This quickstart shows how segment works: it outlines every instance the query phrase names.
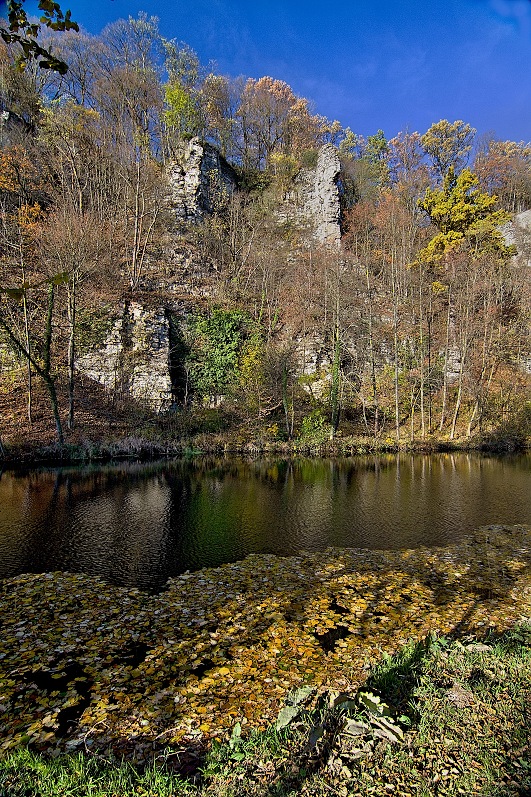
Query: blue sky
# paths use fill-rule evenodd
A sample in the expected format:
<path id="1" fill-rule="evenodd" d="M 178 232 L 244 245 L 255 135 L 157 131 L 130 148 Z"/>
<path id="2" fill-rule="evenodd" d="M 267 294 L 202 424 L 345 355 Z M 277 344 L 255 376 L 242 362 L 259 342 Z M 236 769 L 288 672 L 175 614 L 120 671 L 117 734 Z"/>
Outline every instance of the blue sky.
<path id="1" fill-rule="evenodd" d="M 367 136 L 382 128 L 388 138 L 405 129 L 423 131 L 441 118 L 470 122 L 480 133 L 492 133 L 503 139 L 531 141 L 531 0 L 379 0 L 337 0 L 333 3 L 298 0 L 147 0 L 61 0 L 61 7 L 71 9 L 73 18 L 91 33 L 98 33 L 107 22 L 143 11 L 159 17 L 162 35 L 185 42 L 195 49 L 204 63 L 214 59 L 220 72 L 228 75 L 258 77 L 267 75 L 287 81 L 297 94 L 311 99 L 314 110 L 351 127 L 356 132 Z M 36 7 L 36 0 L 27 1 L 28 11 Z"/>

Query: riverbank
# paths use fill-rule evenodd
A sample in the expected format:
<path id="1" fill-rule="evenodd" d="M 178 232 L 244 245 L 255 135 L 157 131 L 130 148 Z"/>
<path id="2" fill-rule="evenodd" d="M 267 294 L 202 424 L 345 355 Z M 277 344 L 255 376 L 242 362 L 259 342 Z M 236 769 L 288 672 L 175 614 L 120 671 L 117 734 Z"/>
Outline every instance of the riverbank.
<path id="1" fill-rule="evenodd" d="M 497 454 L 508 454 L 531 449 L 531 441 L 508 439 L 476 438 L 451 441 L 434 437 L 411 440 L 398 444 L 390 439 L 376 439 L 364 437 L 339 437 L 314 444 L 303 441 L 265 441 L 261 438 L 236 441 L 229 435 L 202 435 L 178 441 L 149 439 L 138 436 L 129 436 L 113 440 L 95 441 L 88 439 L 75 443 L 66 443 L 61 446 L 54 442 L 46 444 L 4 444 L 0 459 L 0 467 L 28 467 L 42 465 L 68 465 L 125 461 L 150 462 L 155 460 L 207 456 L 231 456 L 250 457 L 269 456 L 287 458 L 305 457 L 328 458 L 408 453 L 419 454 L 461 452 L 481 452 Z"/>
<path id="2" fill-rule="evenodd" d="M 455 451 L 482 451 L 506 453 L 529 449 L 531 445 L 531 408 L 523 407 L 519 416 L 506 421 L 495 429 L 469 435 L 466 426 L 457 426 L 455 439 L 435 430 L 422 435 L 420 428 L 402 427 L 398 443 L 394 431 L 382 431 L 376 436 L 353 431 L 352 426 L 343 428 L 331 440 L 327 424 L 302 430 L 291 440 L 285 440 L 277 424 L 263 425 L 245 423 L 223 410 L 196 409 L 192 412 L 182 410 L 157 415 L 130 402 L 117 406 L 99 385 L 80 377 L 75 427 L 71 430 L 64 428 L 65 440 L 63 445 L 57 444 L 47 396 L 39 383 L 34 388 L 32 423 L 28 421 L 25 384 L 19 383 L 0 390 L 0 466 L 76 464 L 129 460 L 144 461 L 185 456 L 234 454 L 254 457 L 264 455 L 287 457 L 307 456 L 332 457 L 408 452 L 429 453 Z M 58 387 L 64 392 L 65 387 L 60 381 Z"/>
<path id="3" fill-rule="evenodd" d="M 79 796 L 162 797 L 255 797 L 301 795 L 313 797 L 384 794 L 397 794 L 407 797 L 450 795 L 496 795 L 500 797 L 520 797 L 531 791 L 531 752 L 528 717 L 531 700 L 531 623 L 521 623 L 503 634 L 472 635 L 456 638 L 429 636 L 377 664 L 369 674 L 365 687 L 352 694 L 325 693 L 320 695 L 292 695 L 291 719 L 284 727 L 286 706 L 268 729 L 243 737 L 236 725 L 228 742 L 217 744 L 185 769 L 179 752 L 167 751 L 140 768 L 85 751 L 53 758 L 23 748 L 0 759 L 0 793 L 6 797 L 54 797 L 59 793 Z"/>
<path id="4" fill-rule="evenodd" d="M 170 761 L 173 773 L 185 777 L 214 765 L 210 793 L 215 794 L 227 765 L 238 782 L 249 750 L 260 751 L 265 739 L 274 745 L 279 733 L 270 729 L 299 688 L 308 687 L 311 704 L 303 711 L 322 712 L 333 693 L 350 695 L 353 722 L 366 710 L 355 697 L 364 685 L 390 707 L 391 719 L 404 734 L 415 728 L 414 755 L 427 754 L 417 715 L 406 710 L 409 699 L 419 701 L 421 680 L 408 681 L 388 656 L 409 656 L 406 670 L 435 652 L 442 657 L 429 670 L 434 680 L 450 646 L 456 653 L 478 639 L 486 645 L 531 617 L 531 528 L 492 526 L 453 546 L 442 549 L 396 551 L 338 550 L 282 558 L 255 554 L 238 563 L 170 578 L 166 590 L 153 596 L 137 589 L 119 588 L 90 576 L 62 573 L 18 576 L 1 582 L 2 636 L 0 643 L 0 725 L 2 729 L 1 755 L 9 762 L 22 748 L 45 758 L 82 753 L 113 768 L 118 761 L 127 761 L 140 773 L 154 761 Z M 461 708 L 453 721 L 457 732 L 462 726 L 477 734 L 469 709 L 488 721 L 482 689 L 493 689 L 488 705 L 519 699 L 520 691 L 510 687 L 511 672 L 479 661 L 439 680 L 433 698 L 444 708 Z M 333 755 L 327 741 L 328 758 L 316 747 L 317 762 L 292 753 L 303 771 L 317 777 L 348 779 L 343 769 L 354 771 L 340 754 L 332 772 L 319 767 Z M 288 784 L 291 770 L 264 760 L 263 777 L 271 770 Z M 444 761 L 446 729 L 433 730 L 433 745 L 440 744 Z M 435 759 L 424 758 L 424 768 L 436 775 Z M 258 762 L 255 758 L 243 781 L 254 778 Z M 395 696 L 386 691 L 389 677 L 399 691 Z M 396 675 L 373 680 L 386 667 Z M 301 745 L 305 725 L 293 728 Z M 334 733 L 325 726 L 323 739 L 335 739 Z M 449 641 L 432 644 L 434 634 Z M 490 730 L 482 729 L 480 736 L 488 741 Z M 389 731 L 388 717 L 379 730 Z M 496 771 L 498 756 L 494 756 L 491 771 Z M 401 765 L 411 765 L 408 752 Z M 512 714 L 502 721 L 517 723 Z"/>

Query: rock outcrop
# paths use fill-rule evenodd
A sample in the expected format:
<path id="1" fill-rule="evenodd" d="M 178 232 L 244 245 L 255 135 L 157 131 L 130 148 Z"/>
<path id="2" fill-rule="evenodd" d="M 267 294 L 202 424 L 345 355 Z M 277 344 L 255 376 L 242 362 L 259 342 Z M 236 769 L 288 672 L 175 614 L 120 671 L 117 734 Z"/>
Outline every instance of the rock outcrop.
<path id="1" fill-rule="evenodd" d="M 215 293 L 214 277 L 215 264 L 204 261 L 181 238 L 177 230 L 169 230 L 166 239 L 159 240 L 159 246 L 164 255 L 151 269 L 147 269 L 142 282 L 142 290 L 154 298 L 146 305 L 138 301 L 128 301 L 117 311 L 116 318 L 103 344 L 96 350 L 78 358 L 77 367 L 85 375 L 103 385 L 113 396 L 133 398 L 156 411 L 163 411 L 184 400 L 186 376 L 182 373 L 184 344 L 176 317 L 185 322 L 186 310 L 176 316 L 171 309 L 190 299 L 208 301 Z M 177 159 L 169 169 L 169 208 L 176 222 L 198 224 L 221 203 L 236 190 L 236 175 L 215 148 L 195 138 L 183 144 Z M 318 152 L 316 167 L 302 169 L 284 203 L 284 217 L 307 229 L 315 242 L 328 247 L 338 247 L 340 242 L 340 206 L 337 182 L 340 167 L 337 150 L 332 145 L 324 145 Z M 305 347 L 303 371 L 307 374 L 317 373 L 324 364 L 315 343 Z"/>
<path id="2" fill-rule="evenodd" d="M 326 144 L 319 149 L 315 168 L 303 168 L 295 180 L 294 190 L 287 196 L 287 201 L 292 204 L 296 220 L 308 226 L 315 241 L 326 246 L 335 247 L 339 246 L 341 234 L 340 221 L 340 199 L 338 183 L 340 168 L 339 154 L 337 148 L 330 144 Z"/>
<path id="3" fill-rule="evenodd" d="M 136 302 L 125 303 L 121 314 L 114 323 L 103 345 L 98 350 L 77 358 L 77 368 L 87 376 L 103 385 L 111 394 L 122 397 L 126 396 L 137 400 L 157 411 L 169 408 L 173 400 L 172 380 L 170 374 L 170 320 L 168 312 L 162 307 L 147 308 Z"/>
<path id="4" fill-rule="evenodd" d="M 511 226 L 512 228 L 506 236 L 510 243 L 515 244 L 517 251 L 517 259 L 531 267 L 531 209 L 516 215 Z"/>
<path id="5" fill-rule="evenodd" d="M 234 171 L 215 148 L 196 137 L 187 142 L 183 142 L 175 160 L 168 169 L 169 191 L 169 205 L 176 219 L 186 222 L 197 223 L 203 219 L 204 215 L 212 212 L 217 205 L 233 193 L 236 188 L 236 175 Z"/>
<path id="6" fill-rule="evenodd" d="M 191 223 L 199 223 L 237 189 L 236 173 L 215 148 L 196 137 L 187 142 L 183 142 L 174 161 L 168 169 L 169 195 L 169 206 L 175 220 Z M 340 224 L 340 203 L 338 183 L 340 168 L 338 151 L 332 144 L 326 144 L 319 149 L 315 168 L 302 168 L 295 179 L 293 187 L 287 194 L 280 212 L 281 216 L 309 229 L 310 234 L 317 243 L 334 247 L 339 245 L 341 235 Z"/>

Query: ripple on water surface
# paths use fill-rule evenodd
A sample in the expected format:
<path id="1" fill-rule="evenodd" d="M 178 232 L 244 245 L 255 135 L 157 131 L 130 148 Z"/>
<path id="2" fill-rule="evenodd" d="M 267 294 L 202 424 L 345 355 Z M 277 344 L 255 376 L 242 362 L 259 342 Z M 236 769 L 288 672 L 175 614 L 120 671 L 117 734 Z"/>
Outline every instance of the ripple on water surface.
<path id="1" fill-rule="evenodd" d="M 465 454 L 442 454 L 429 456 L 369 457 L 338 460 L 203 460 L 142 465 L 120 465 L 86 469 L 40 470 L 24 474 L 4 473 L 0 479 L 0 575 L 63 570 L 96 574 L 115 583 L 156 590 L 177 573 L 240 560 L 250 553 L 295 554 L 303 550 L 316 551 L 332 546 L 391 550 L 449 545 L 481 525 L 527 523 L 531 520 L 530 455 L 495 457 Z"/>

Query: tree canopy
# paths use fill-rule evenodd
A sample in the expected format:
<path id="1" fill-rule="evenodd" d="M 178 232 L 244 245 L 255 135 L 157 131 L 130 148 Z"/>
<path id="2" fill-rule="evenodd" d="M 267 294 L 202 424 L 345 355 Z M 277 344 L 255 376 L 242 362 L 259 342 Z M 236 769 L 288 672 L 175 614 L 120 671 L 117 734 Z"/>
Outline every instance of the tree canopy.
<path id="1" fill-rule="evenodd" d="M 453 166 L 450 166 L 441 189 L 428 188 L 423 199 L 419 201 L 420 208 L 425 211 L 439 231 L 421 252 L 420 257 L 427 261 L 438 262 L 449 253 L 465 243 L 469 244 L 470 253 L 474 258 L 489 251 L 503 257 L 510 255 L 511 249 L 506 245 L 499 228 L 509 220 L 509 216 L 504 210 L 496 209 L 497 197 L 480 190 L 478 176 L 467 168 L 456 176 Z"/>

